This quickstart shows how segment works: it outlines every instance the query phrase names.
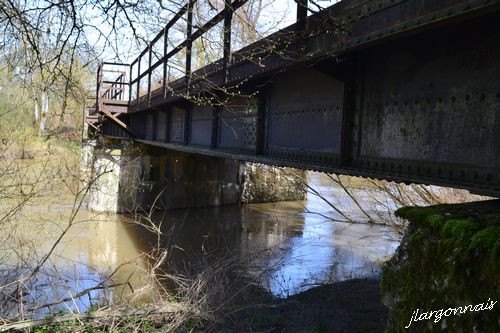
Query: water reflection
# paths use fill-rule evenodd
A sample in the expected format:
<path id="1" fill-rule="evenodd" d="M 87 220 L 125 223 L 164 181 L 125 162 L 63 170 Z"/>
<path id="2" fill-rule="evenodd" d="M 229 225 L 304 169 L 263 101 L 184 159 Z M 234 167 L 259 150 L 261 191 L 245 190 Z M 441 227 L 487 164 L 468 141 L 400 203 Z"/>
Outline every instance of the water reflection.
<path id="1" fill-rule="evenodd" d="M 74 219 L 71 226 L 60 240 L 59 239 L 68 225 L 68 218 L 71 214 L 71 205 L 66 207 L 52 210 L 48 207 L 32 207 L 24 211 L 14 223 L 9 233 L 8 241 L 3 242 L 1 250 L 2 258 L 0 266 L 2 273 L 9 272 L 9 276 L 2 274 L 1 291 L 5 296 L 13 291 L 19 283 L 27 290 L 22 300 L 25 313 L 39 317 L 50 311 L 55 312 L 60 310 L 81 312 L 93 306 L 130 301 L 131 291 L 147 284 L 146 265 L 133 241 L 130 233 L 116 214 L 97 214 L 81 210 Z M 52 248 L 53 252 L 34 278 L 25 283 L 23 279 L 29 277 Z M 3 308 L 3 315 L 14 315 L 20 311 L 16 304 L 12 304 L 10 308 Z M 147 292 L 135 296 L 139 302 L 147 301 L 151 293 Z M 115 285 L 111 290 L 103 287 Z"/>
<path id="2" fill-rule="evenodd" d="M 370 277 L 378 274 L 381 262 L 391 256 L 398 244 L 397 235 L 384 226 L 364 224 L 351 224 L 335 222 L 327 218 L 339 219 L 335 212 L 316 196 L 309 195 L 306 202 L 288 202 L 157 212 L 152 217 L 152 222 L 162 226 L 161 246 L 169 250 L 169 256 L 164 268 L 187 267 L 199 263 L 201 259 L 207 262 L 230 256 L 240 256 L 246 259 L 246 273 L 274 295 L 282 297 L 296 293 L 321 283 L 344 280 L 356 277 Z M 53 306 L 49 310 L 66 309 L 82 311 L 93 305 L 101 305 L 111 302 L 131 301 L 132 292 L 144 288 L 142 293 L 134 293 L 133 301 L 144 302 L 153 300 L 158 291 L 147 272 L 147 263 L 140 255 L 158 246 L 156 235 L 130 222 L 134 216 L 107 214 L 96 214 L 81 210 L 76 218 L 74 224 L 58 245 L 39 278 L 30 285 L 30 293 L 26 296 L 27 304 L 34 306 L 61 300 L 67 301 Z M 40 253 L 47 253 L 66 226 L 71 206 L 65 208 L 36 207 L 32 208 L 44 219 L 33 218 L 35 212 L 28 212 L 18 221 L 9 238 L 18 241 L 22 238 L 29 247 L 4 242 L 1 267 L 22 267 L 21 278 L 34 264 L 26 265 L 27 256 L 35 263 L 41 261 Z M 333 188 L 318 175 L 313 175 L 313 180 L 326 198 L 346 207 L 353 204 L 340 190 Z M 105 285 L 117 285 L 109 291 L 100 288 Z M 33 255 L 25 255 L 34 248 Z"/>
<path id="3" fill-rule="evenodd" d="M 284 297 L 307 289 L 321 283 L 339 281 L 357 277 L 372 277 L 379 274 L 380 263 L 392 255 L 399 243 L 398 236 L 385 226 L 365 224 L 348 224 L 331 221 L 325 217 L 340 218 L 320 199 L 311 193 L 305 203 L 289 202 L 257 204 L 216 208 L 193 209 L 186 211 L 160 212 L 152 217 L 154 221 L 162 223 L 162 229 L 165 234 L 162 246 L 171 249 L 168 265 L 184 267 L 200 261 L 200 257 L 210 261 L 222 257 L 239 255 L 245 258 L 254 258 L 247 268 L 247 274 L 258 279 L 261 285 L 277 296 Z M 322 191 L 327 199 L 340 202 L 346 207 L 352 204 L 336 190 L 332 190 L 320 175 L 313 173 L 314 180 L 324 187 Z M 155 240 L 148 241 L 148 236 L 143 234 L 138 242 L 139 248 L 148 249 L 155 245 Z"/>

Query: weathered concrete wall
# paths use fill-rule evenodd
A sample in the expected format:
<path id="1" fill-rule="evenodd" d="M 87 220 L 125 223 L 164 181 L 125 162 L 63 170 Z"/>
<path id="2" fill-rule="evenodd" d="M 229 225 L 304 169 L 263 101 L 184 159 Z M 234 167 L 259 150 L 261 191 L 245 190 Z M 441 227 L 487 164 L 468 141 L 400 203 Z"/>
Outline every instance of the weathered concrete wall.
<path id="1" fill-rule="evenodd" d="M 92 164 L 92 173 L 89 180 L 90 189 L 88 195 L 87 208 L 97 211 L 108 211 L 115 212 L 119 211 L 119 205 L 118 205 L 121 163 L 121 157 L 118 151 L 104 151 L 106 152 L 95 151 L 94 160 Z"/>
<path id="2" fill-rule="evenodd" d="M 88 174 L 87 179 L 93 182 L 88 196 L 87 208 L 97 211 L 123 212 L 139 210 L 147 210 L 153 207 L 161 209 L 174 209 L 192 207 L 215 206 L 242 203 L 295 200 L 305 200 L 305 171 L 285 169 L 213 157 L 183 153 L 134 144 L 127 146 L 123 145 L 113 146 L 101 143 L 87 143 L 82 154 L 82 169 Z"/>
<path id="3" fill-rule="evenodd" d="M 144 161 L 148 161 L 149 165 L 144 165 L 143 182 L 150 184 L 151 190 L 142 192 L 142 197 L 138 200 L 144 203 L 143 208 L 149 207 L 153 201 L 159 208 L 172 209 L 191 207 L 218 206 L 230 204 L 298 200 L 305 200 L 305 171 L 279 168 L 269 166 L 212 157 L 161 150 L 155 155 L 144 156 Z"/>
<path id="4" fill-rule="evenodd" d="M 306 171 L 289 168 L 278 168 L 262 164 L 246 163 L 241 163 L 240 168 L 240 172 L 241 182 L 243 185 L 240 197 L 241 202 L 246 203 L 263 202 L 282 201 L 305 200 L 306 196 L 306 188 L 305 183 L 307 179 Z"/>
<path id="5" fill-rule="evenodd" d="M 96 211 L 121 212 L 132 210 L 140 204 L 136 201 L 137 193 L 141 191 L 140 174 L 140 165 L 136 157 L 127 154 L 127 148 L 123 146 L 108 148 L 96 145 L 93 148 L 87 147 L 84 153 L 88 156 L 82 157 L 82 166 L 87 167 L 91 165 L 90 172 L 86 171 L 88 175 L 85 180 L 89 187 L 89 191 L 86 201 L 87 208 Z M 89 163 L 90 155 L 93 155 L 91 159 L 91 163 Z"/>
<path id="6" fill-rule="evenodd" d="M 84 176 L 89 174 L 92 170 L 92 166 L 94 158 L 94 152 L 97 145 L 97 140 L 85 140 L 82 144 L 81 154 L 80 161 L 80 171 Z"/>
<path id="7" fill-rule="evenodd" d="M 208 206 L 218 206 L 226 204 L 233 204 L 239 202 L 240 185 L 238 179 L 238 172 L 239 162 L 198 155 L 184 154 L 162 150 L 159 155 L 151 155 L 144 158 L 149 162 L 149 166 L 144 164 L 143 171 L 144 181 L 151 184 L 151 191 L 143 193 L 142 201 L 144 207 L 149 207 L 151 203 L 156 201 L 156 205 L 160 208 L 171 209 Z"/>

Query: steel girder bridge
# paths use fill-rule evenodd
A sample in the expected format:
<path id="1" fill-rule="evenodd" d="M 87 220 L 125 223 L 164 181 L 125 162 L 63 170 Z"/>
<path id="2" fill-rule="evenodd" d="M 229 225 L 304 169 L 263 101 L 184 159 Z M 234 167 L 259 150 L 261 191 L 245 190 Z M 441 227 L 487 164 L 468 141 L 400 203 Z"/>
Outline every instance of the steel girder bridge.
<path id="1" fill-rule="evenodd" d="M 131 64 L 101 63 L 98 70 L 96 96 L 84 113 L 92 135 L 134 140 L 150 145 L 190 153 L 319 171 L 407 182 L 442 185 L 468 189 L 474 192 L 496 196 L 500 195 L 500 0 L 343 0 L 313 15 L 308 15 L 307 1 L 297 1 L 297 19 L 296 23 L 238 51 L 231 52 L 231 27 L 234 16 L 246 1 L 234 0 L 201 26 L 193 24 L 193 0 L 189 0 Z M 223 26 L 222 58 L 202 68 L 192 70 L 193 43 L 219 24 Z M 180 19 L 186 23 L 186 39 L 174 47 L 168 47 L 169 32 Z M 183 58 L 183 76 L 170 76 L 169 66 L 181 53 Z"/>

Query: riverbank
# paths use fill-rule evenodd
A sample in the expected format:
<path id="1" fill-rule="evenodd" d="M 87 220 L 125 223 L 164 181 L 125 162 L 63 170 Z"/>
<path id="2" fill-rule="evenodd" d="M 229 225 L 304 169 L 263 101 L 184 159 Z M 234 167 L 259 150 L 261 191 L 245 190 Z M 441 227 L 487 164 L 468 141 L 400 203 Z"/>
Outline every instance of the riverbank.
<path id="1" fill-rule="evenodd" d="M 409 227 L 401 245 L 394 256 L 383 269 L 382 277 L 383 302 L 391 308 L 388 328 L 388 332 L 500 332 L 500 306 L 496 305 L 490 308 L 490 304 L 500 300 L 500 199 L 487 201 L 427 207 L 409 207 L 398 210 L 395 214 L 409 221 Z"/>
<path id="2" fill-rule="evenodd" d="M 324 333 L 328 332 L 345 333 L 354 333 L 358 332 L 371 333 L 384 332 L 388 311 L 380 300 L 379 279 L 355 279 L 336 283 L 319 286 L 285 299 L 274 298 L 259 288 L 252 290 L 253 298 L 247 300 L 247 304 L 236 302 L 226 309 L 226 316 L 204 320 L 201 313 L 195 314 L 195 309 L 191 309 L 192 315 L 174 331 L 195 333 L 208 332 L 228 333 L 245 332 L 259 332 Z M 1 327 L 0 330 L 21 328 L 39 333 L 52 332 L 84 332 L 88 333 L 107 332 L 171 332 L 171 326 L 165 323 L 169 320 L 177 320 L 176 315 L 190 310 L 173 303 L 169 308 L 163 306 L 163 314 L 151 307 L 144 307 L 150 311 L 143 313 L 141 317 L 136 314 L 124 315 L 128 311 L 106 310 L 81 315 L 52 317 L 40 322 L 38 326 L 31 326 L 27 323 L 19 323 Z"/>
<path id="3" fill-rule="evenodd" d="M 321 286 L 313 288 L 288 298 L 271 309 L 261 309 L 253 314 L 254 318 L 277 318 L 268 324 L 255 327 L 248 327 L 247 331 L 259 331 L 301 333 L 324 333 L 328 332 L 349 333 L 362 332 L 369 333 L 384 332 L 388 313 L 388 309 L 381 303 L 379 281 L 375 279 L 354 279 Z M 242 312 L 242 318 L 248 317 L 251 313 Z M 242 332 L 237 330 L 231 331 L 226 332 Z"/>

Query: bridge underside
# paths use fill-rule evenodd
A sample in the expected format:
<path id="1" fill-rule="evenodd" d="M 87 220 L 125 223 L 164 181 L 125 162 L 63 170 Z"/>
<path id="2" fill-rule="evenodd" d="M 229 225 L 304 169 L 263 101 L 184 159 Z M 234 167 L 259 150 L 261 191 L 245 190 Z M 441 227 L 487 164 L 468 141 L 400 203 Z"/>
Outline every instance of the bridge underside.
<path id="1" fill-rule="evenodd" d="M 239 96 L 229 98 L 222 106 L 200 105 L 190 98 L 178 98 L 137 112 L 120 115 L 120 119 L 141 142 L 178 151 L 320 171 L 398 181 L 441 185 L 468 189 L 477 193 L 500 196 L 500 37 L 500 12 L 493 11 L 478 17 L 471 17 L 407 35 L 309 62 L 303 62 L 263 76 L 257 76 L 241 85 Z M 131 137 L 114 122 L 107 119 L 102 125 L 102 134 L 112 137 Z"/>

